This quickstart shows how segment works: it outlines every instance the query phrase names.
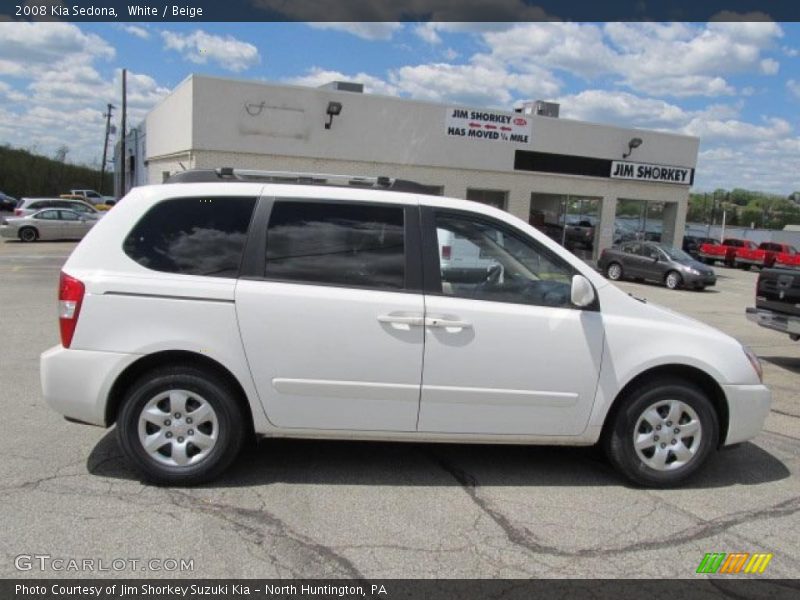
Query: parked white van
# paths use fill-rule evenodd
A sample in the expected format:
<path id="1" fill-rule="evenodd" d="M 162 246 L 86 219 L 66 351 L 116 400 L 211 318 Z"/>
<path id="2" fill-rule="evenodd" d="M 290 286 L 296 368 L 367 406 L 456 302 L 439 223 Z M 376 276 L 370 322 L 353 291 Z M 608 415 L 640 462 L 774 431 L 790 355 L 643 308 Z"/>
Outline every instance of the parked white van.
<path id="1" fill-rule="evenodd" d="M 547 237 L 511 214 L 476 203 L 422 194 L 408 181 L 218 169 L 180 173 L 174 183 L 136 188 L 85 237 L 63 267 L 59 291 L 61 344 L 43 353 L 40 364 L 43 392 L 48 404 L 71 420 L 107 427 L 116 424 L 120 445 L 132 465 L 149 481 L 192 485 L 218 476 L 232 463 L 247 436 L 449 442 L 588 445 L 600 442 L 618 471 L 642 486 L 670 486 L 685 480 L 719 447 L 747 440 L 759 433 L 771 403 L 756 356 L 734 339 L 697 321 L 627 295 Z M 469 252 L 466 269 L 454 268 L 460 252 Z"/>

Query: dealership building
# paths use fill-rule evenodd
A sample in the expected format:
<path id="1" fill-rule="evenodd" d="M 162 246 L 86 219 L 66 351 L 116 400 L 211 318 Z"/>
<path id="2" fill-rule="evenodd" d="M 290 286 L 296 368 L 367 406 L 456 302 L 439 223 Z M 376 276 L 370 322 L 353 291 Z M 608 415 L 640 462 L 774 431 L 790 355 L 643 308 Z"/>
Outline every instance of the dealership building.
<path id="1" fill-rule="evenodd" d="M 126 149 L 127 186 L 164 181 L 170 174 L 183 169 L 225 167 L 370 176 L 380 175 L 413 180 L 433 187 L 446 196 L 469 199 L 498 206 L 558 237 L 571 222 L 590 221 L 593 238 L 583 249 L 590 258 L 619 238 L 619 216 L 624 215 L 642 233 L 655 224 L 663 242 L 681 245 L 689 192 L 694 177 L 699 140 L 689 136 L 591 123 L 559 118 L 557 104 L 536 101 L 503 110 L 419 101 L 365 93 L 358 83 L 334 82 L 318 88 L 283 85 L 192 75 L 182 82 L 149 113 Z"/>

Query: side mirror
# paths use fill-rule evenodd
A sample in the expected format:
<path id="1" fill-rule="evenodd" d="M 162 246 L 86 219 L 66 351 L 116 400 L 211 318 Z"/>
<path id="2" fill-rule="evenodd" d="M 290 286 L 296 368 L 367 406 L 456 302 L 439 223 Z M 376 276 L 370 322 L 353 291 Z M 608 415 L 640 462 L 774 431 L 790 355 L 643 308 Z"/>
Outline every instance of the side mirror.
<path id="1" fill-rule="evenodd" d="M 577 274 L 573 276 L 571 284 L 571 300 L 572 304 L 578 307 L 585 307 L 591 305 L 595 300 L 595 292 L 593 287 L 587 278 Z"/>

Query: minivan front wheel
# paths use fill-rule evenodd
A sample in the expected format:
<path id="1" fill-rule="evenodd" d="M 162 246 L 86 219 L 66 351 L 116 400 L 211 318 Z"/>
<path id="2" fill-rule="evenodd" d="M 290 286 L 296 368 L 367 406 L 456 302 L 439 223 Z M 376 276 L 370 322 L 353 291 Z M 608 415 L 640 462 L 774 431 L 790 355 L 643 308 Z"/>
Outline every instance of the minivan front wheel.
<path id="1" fill-rule="evenodd" d="M 127 459 L 145 479 L 161 484 L 180 485 L 192 485 L 208 481 L 220 475 L 238 455 L 244 438 L 244 419 L 234 392 L 225 380 L 191 367 L 166 367 L 149 372 L 131 386 L 126 395 L 117 422 L 118 441 Z"/>
<path id="2" fill-rule="evenodd" d="M 717 446 L 719 437 L 719 421 L 715 410 L 704 392 L 692 384 L 678 381 L 661 380 L 655 383 L 637 388 L 623 401 L 625 402 L 612 418 L 604 441 L 607 455 L 614 466 L 633 482 L 647 487 L 669 487 L 682 482 L 698 470 Z"/>

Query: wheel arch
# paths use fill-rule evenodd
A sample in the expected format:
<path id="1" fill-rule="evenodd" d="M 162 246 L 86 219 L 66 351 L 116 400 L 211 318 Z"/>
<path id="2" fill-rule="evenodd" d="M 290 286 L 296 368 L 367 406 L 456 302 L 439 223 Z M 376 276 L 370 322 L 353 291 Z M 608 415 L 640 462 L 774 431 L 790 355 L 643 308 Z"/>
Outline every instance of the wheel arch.
<path id="1" fill-rule="evenodd" d="M 714 378 L 706 372 L 696 367 L 683 364 L 668 364 L 652 367 L 636 375 L 623 387 L 615 397 L 605 417 L 602 428 L 601 438 L 606 437 L 613 425 L 616 414 L 624 404 L 627 398 L 633 390 L 649 380 L 664 379 L 668 378 L 685 381 L 693 384 L 700 388 L 708 397 L 719 419 L 720 430 L 719 435 L 719 445 L 722 446 L 727 436 L 729 424 L 729 411 L 726 397 L 722 387 Z"/>
<path id="2" fill-rule="evenodd" d="M 145 355 L 130 365 L 117 377 L 108 394 L 105 412 L 105 423 L 107 427 L 115 423 L 127 391 L 134 382 L 146 372 L 155 368 L 183 365 L 201 368 L 214 373 L 230 384 L 237 393 L 236 400 L 242 409 L 249 435 L 254 435 L 254 426 L 252 410 L 244 388 L 230 370 L 220 363 L 209 357 L 195 352 L 188 351 L 168 350 Z"/>

